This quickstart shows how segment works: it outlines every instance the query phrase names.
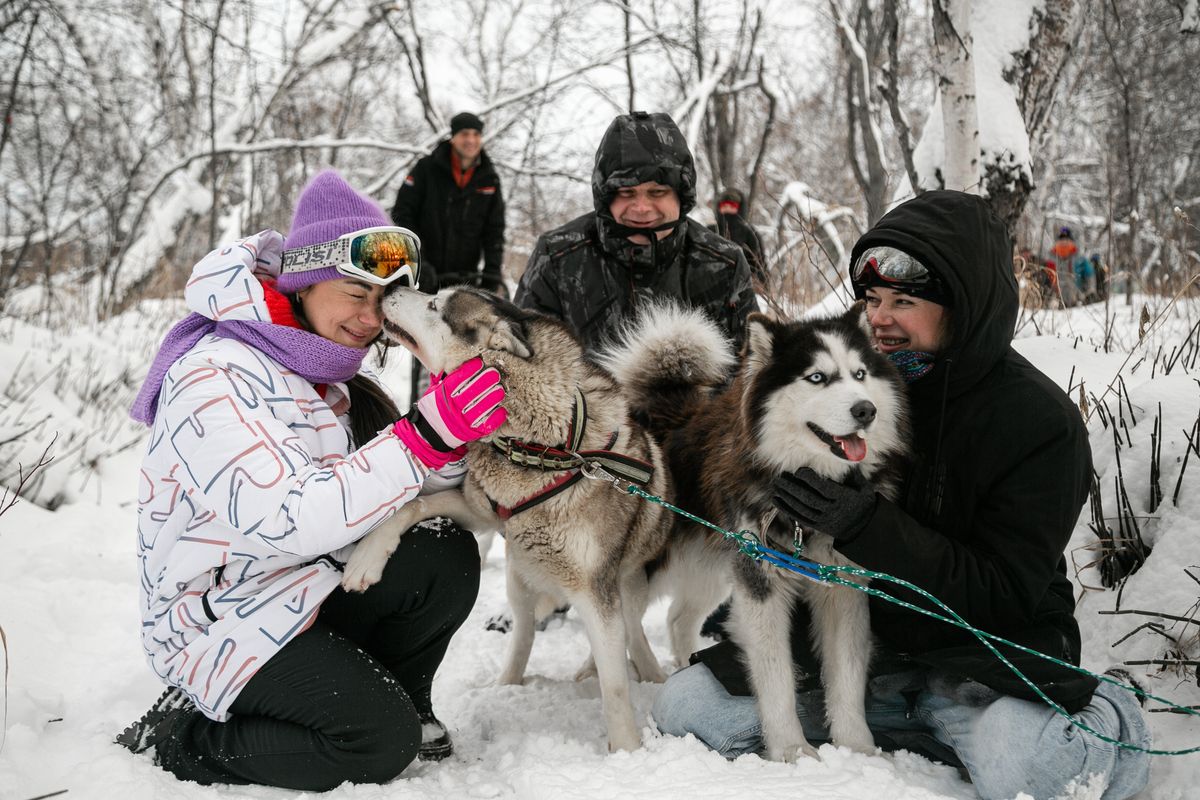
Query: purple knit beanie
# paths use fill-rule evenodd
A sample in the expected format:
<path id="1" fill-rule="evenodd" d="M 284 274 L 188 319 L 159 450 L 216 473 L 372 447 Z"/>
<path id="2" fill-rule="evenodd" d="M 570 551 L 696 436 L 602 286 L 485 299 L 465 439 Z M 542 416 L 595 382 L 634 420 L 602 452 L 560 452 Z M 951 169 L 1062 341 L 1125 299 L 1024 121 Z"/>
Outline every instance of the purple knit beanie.
<path id="1" fill-rule="evenodd" d="M 284 249 L 297 248 L 337 239 L 341 235 L 370 227 L 389 226 L 393 223 L 375 201 L 357 192 L 334 170 L 326 170 L 316 175 L 302 191 L 296 205 L 290 229 L 285 240 Z M 290 294 L 319 282 L 344 277 L 333 267 L 294 273 L 283 272 L 278 278 L 277 288 L 281 293 Z"/>

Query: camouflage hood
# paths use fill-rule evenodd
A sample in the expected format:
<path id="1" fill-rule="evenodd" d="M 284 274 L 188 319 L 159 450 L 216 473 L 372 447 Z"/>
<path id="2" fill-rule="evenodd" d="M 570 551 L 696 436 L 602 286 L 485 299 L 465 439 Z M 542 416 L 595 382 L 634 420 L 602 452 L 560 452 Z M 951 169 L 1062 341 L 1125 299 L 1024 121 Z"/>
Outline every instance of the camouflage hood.
<path id="1" fill-rule="evenodd" d="M 607 129 L 597 150 L 592 177 L 592 188 L 596 212 L 602 216 L 608 216 L 610 203 L 619 189 L 652 181 L 674 188 L 681 205 L 681 216 L 685 216 L 694 207 L 696 174 L 693 158 L 683 135 L 671 117 L 664 113 L 635 112 L 616 117 Z"/>
<path id="2" fill-rule="evenodd" d="M 592 179 L 597 227 L 601 248 L 633 271 L 634 283 L 642 285 L 667 270 L 678 261 L 685 247 L 686 227 L 681 224 L 695 203 L 695 169 L 693 159 L 682 134 L 670 116 L 664 113 L 636 112 L 616 117 L 607 130 L 597 151 Z M 613 219 L 609 207 L 618 190 L 651 181 L 671 187 L 680 201 L 680 224 L 662 240 L 652 238 L 648 246 L 634 244 L 627 238 L 631 232 Z"/>

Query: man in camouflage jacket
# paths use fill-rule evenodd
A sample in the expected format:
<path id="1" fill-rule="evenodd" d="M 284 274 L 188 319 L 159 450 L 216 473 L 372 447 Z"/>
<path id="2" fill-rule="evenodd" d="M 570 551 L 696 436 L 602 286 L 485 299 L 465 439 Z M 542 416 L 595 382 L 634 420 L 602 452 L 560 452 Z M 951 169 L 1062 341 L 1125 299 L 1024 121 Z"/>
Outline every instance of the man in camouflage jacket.
<path id="1" fill-rule="evenodd" d="M 748 265 L 741 248 L 685 216 L 695 203 L 695 166 L 685 139 L 669 115 L 662 113 L 637 112 L 616 117 L 605 133 L 596 154 L 592 182 L 595 210 L 539 237 L 513 300 L 519 305 L 567 321 L 588 352 L 595 352 L 646 300 L 672 298 L 708 312 L 740 349 L 747 315 L 756 307 Z"/>

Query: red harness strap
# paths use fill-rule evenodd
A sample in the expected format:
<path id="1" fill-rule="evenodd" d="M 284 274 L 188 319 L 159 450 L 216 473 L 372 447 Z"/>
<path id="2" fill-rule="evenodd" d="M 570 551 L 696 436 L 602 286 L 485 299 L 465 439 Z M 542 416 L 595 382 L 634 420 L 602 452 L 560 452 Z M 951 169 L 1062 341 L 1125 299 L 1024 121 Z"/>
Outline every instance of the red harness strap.
<path id="1" fill-rule="evenodd" d="M 643 484 L 648 483 L 653 473 L 653 464 L 610 450 L 618 439 L 619 431 L 613 431 L 604 449 L 579 451 L 574 450 L 577 443 L 582 442 L 587 416 L 586 402 L 581 392 L 576 388 L 575 405 L 565 444 L 559 448 L 507 438 L 493 440 L 493 447 L 515 464 L 548 472 L 562 473 L 512 507 L 503 506 L 489 496 L 488 501 L 497 515 L 503 520 L 546 501 L 570 487 L 583 478 L 582 467 L 589 463 L 602 467 L 632 482 Z"/>
<path id="2" fill-rule="evenodd" d="M 583 478 L 582 472 L 576 469 L 564 473 L 540 489 L 511 508 L 504 506 L 489 498 L 494 511 L 501 520 L 506 521 L 514 515 L 546 501 L 570 487 Z"/>
<path id="3" fill-rule="evenodd" d="M 564 472 L 531 495 L 511 507 L 504 506 L 489 498 L 493 510 L 505 522 L 514 515 L 548 500 L 570 487 L 584 477 L 580 469 L 576 467 Z M 544 464 L 547 458 L 553 459 L 558 457 L 573 458 L 572 454 L 560 449 L 540 446 L 531 446 L 521 441 L 512 441 L 509 457 L 516 463 L 521 463 L 512 458 L 512 452 L 520 451 L 537 454 L 536 458 Z M 584 451 L 578 455 L 608 453 L 618 436 L 618 431 L 613 431 L 604 450 L 596 451 Z"/>

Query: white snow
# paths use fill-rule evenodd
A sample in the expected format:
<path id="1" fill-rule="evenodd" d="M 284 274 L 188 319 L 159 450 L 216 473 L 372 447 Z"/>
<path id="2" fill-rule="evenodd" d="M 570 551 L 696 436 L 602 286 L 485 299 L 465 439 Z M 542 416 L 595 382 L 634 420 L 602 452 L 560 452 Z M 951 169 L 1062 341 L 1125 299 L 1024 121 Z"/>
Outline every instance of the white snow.
<path id="1" fill-rule="evenodd" d="M 8 317 L 0 320 L 0 374 L 10 377 L 0 398 L 0 443 L 31 420 L 50 417 L 26 442 L 0 445 L 0 481 L 20 462 L 28 465 L 57 429 L 59 455 L 36 499 L 59 498 L 54 512 L 24 499 L 0 517 L 0 622 L 7 639 L 0 797 L 22 800 L 67 789 L 70 797 L 131 799 L 296 798 L 299 793 L 263 787 L 205 787 L 177 782 L 142 756 L 135 757 L 111 742 L 114 735 L 141 714 L 161 689 L 141 657 L 136 606 L 135 482 L 145 434 L 123 416 L 158 340 L 180 309 L 176 303 L 147 303 L 103 325 L 39 327 Z M 581 624 L 573 614 L 537 637 L 524 686 L 493 687 L 507 643 L 504 635 L 484 630 L 484 620 L 505 608 L 502 550 L 498 539 L 488 561 L 477 606 L 453 642 L 434 686 L 435 708 L 454 733 L 455 756 L 438 764 L 415 764 L 389 786 L 345 785 L 327 794 L 332 798 L 721 798 L 970 798 L 976 795 L 955 771 L 908 754 L 865 756 L 824 746 L 820 759 L 785 765 L 750 756 L 728 763 L 694 740 L 659 736 L 647 716 L 659 686 L 635 683 L 632 697 L 643 728 L 643 748 L 633 753 L 608 754 L 596 679 L 572 682 L 588 650 Z M 1135 348 L 1122 373 L 1134 407 L 1133 444 L 1120 454 L 1130 501 L 1154 553 L 1124 588 L 1120 607 L 1192 615 L 1200 588 L 1183 570 L 1200 563 L 1200 458 L 1192 453 L 1178 507 L 1170 501 L 1182 460 L 1184 434 L 1200 411 L 1195 371 L 1150 369 L 1156 351 L 1178 345 L 1200 314 L 1200 305 L 1174 309 L 1138 346 L 1138 317 L 1146 301 L 1154 318 L 1165 301 L 1136 297 L 1132 308 L 1113 303 L 1115 348 L 1106 354 L 1101 346 L 1106 325 L 1102 305 L 1040 315 L 1040 337 L 1027 325 L 1017 347 L 1061 386 L 1099 397 Z M 1151 618 L 1100 614 L 1117 606 L 1115 591 L 1086 590 L 1079 603 L 1085 665 L 1099 671 L 1120 660 L 1163 658 L 1168 640 L 1144 629 L 1114 649 L 1109 645 Z M 1200 754 L 1154 760 L 1151 783 L 1140 800 L 1181 800 L 1194 794 L 1200 774 Z M 1114 516 L 1116 467 L 1111 435 L 1094 414 L 1089 425 L 1106 515 Z M 1148 714 L 1159 749 L 1200 746 L 1200 727 L 1192 717 Z M 1149 691 L 1185 705 L 1200 702 L 1195 680 L 1134 666 Z M 1163 409 L 1162 503 L 1152 515 L 1147 511 L 1151 431 L 1160 401 Z M 663 605 L 648 614 L 647 631 L 664 664 L 669 656 Z M 1081 565 L 1094 558 L 1086 508 L 1071 544 L 1073 561 Z M 1174 624 L 1167 633 L 1181 637 L 1195 659 L 1197 625 Z M 405 358 L 393 358 L 384 374 L 402 393 Z M 1083 570 L 1078 583 L 1099 587 L 1094 569 Z M 62 442 L 74 435 L 75 454 L 64 453 Z M 1093 787 L 1074 797 L 1098 797 Z"/>

